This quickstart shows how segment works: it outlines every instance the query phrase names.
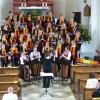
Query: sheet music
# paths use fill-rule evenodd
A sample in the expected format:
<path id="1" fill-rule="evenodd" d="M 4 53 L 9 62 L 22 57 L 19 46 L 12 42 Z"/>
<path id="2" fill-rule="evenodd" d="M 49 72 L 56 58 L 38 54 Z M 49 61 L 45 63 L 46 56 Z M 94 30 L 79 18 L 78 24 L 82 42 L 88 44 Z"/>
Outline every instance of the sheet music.
<path id="1" fill-rule="evenodd" d="M 40 72 L 40 76 L 44 77 L 45 76 L 49 76 L 54 77 L 53 73 L 48 73 Z"/>

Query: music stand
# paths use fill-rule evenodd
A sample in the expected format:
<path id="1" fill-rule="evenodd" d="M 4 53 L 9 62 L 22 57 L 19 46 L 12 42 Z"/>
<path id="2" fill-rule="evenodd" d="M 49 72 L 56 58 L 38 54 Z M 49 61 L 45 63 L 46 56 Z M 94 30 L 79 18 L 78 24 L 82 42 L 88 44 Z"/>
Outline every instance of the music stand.
<path id="1" fill-rule="evenodd" d="M 54 77 L 53 73 L 48 73 L 40 72 L 40 76 L 44 78 L 44 77 L 48 79 L 49 78 L 53 78 Z M 48 92 L 48 88 L 49 88 L 46 84 L 46 87 L 44 88 L 46 88 L 44 92 L 42 93 L 40 97 L 42 97 L 45 93 L 47 95 L 48 94 L 53 97 L 53 95 L 52 95 Z"/>

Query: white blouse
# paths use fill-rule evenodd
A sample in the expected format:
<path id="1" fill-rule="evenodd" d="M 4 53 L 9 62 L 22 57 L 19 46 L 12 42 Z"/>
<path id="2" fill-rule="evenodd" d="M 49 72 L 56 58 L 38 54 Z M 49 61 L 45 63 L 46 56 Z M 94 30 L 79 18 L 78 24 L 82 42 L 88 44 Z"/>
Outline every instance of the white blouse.
<path id="1" fill-rule="evenodd" d="M 96 88 L 98 83 L 98 80 L 95 78 L 91 78 L 93 79 L 88 79 L 86 83 L 86 88 Z"/>

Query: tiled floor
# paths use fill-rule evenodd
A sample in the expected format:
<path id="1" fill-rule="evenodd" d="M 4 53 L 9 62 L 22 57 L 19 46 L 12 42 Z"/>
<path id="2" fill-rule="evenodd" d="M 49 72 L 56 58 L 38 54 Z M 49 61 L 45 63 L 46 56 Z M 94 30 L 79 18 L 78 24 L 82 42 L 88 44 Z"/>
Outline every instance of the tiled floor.
<path id="1" fill-rule="evenodd" d="M 22 88 L 22 100 L 76 100 L 73 94 L 69 85 L 67 84 L 68 85 L 63 85 L 59 82 L 53 82 L 55 83 L 51 84 L 50 88 L 48 89 L 49 93 L 53 96 L 50 96 L 48 93 L 47 95 L 45 94 L 41 97 L 40 98 L 41 94 L 45 91 L 45 88 L 42 87 L 42 84 L 39 85 L 35 83 L 31 84 L 33 85 L 29 85 L 27 86 Z"/>

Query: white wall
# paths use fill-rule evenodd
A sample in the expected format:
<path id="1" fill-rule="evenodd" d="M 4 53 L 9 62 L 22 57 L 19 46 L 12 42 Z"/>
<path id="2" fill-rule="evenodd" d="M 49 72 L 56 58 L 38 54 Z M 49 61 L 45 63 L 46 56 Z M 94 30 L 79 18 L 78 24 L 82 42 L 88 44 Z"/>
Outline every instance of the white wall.
<path id="1" fill-rule="evenodd" d="M 8 15 L 8 12 L 11 11 L 12 11 L 12 0 L 0 0 L 0 14 L 1 20 L 5 19 Z M 2 23 L 1 21 L 0 24 Z"/>
<path id="2" fill-rule="evenodd" d="M 56 17 L 59 17 L 60 14 L 63 14 L 65 17 L 65 13 L 66 7 L 65 9 L 66 5 L 66 0 L 54 0 L 55 5 L 54 12 Z"/>
<path id="3" fill-rule="evenodd" d="M 92 10 L 91 15 L 91 30 L 92 40 L 94 45 L 93 45 L 95 49 L 99 49 L 100 51 L 100 16 L 99 18 L 100 14 L 99 11 L 100 13 L 99 9 L 100 11 L 100 7 L 99 3 L 100 5 L 100 0 L 92 0 L 91 5 L 91 12 Z"/>

